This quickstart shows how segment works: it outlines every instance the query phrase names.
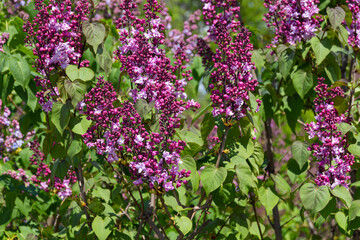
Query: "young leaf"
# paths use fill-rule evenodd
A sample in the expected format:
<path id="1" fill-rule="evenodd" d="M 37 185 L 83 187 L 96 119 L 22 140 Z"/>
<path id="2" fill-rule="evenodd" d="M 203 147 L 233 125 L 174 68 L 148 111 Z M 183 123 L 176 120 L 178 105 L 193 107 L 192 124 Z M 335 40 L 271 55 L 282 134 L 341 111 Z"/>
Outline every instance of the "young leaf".
<path id="1" fill-rule="evenodd" d="M 102 23 L 96 22 L 84 21 L 82 27 L 83 32 L 86 38 L 87 43 L 89 44 L 94 48 L 94 52 L 96 52 L 98 47 L 104 40 L 106 36 L 106 31 L 105 27 Z"/>
<path id="2" fill-rule="evenodd" d="M 63 104 L 59 102 L 55 102 L 53 105 L 52 109 L 52 113 L 51 120 L 61 135 L 62 135 L 64 130 L 68 124 L 70 119 L 70 109 L 72 109 L 72 106 L 70 102 L 68 102 L 65 104 Z"/>
<path id="3" fill-rule="evenodd" d="M 291 74 L 291 78 L 293 83 L 293 85 L 296 91 L 303 100 L 304 98 L 304 97 L 309 90 L 312 89 L 313 85 L 313 77 L 311 73 L 312 72 L 304 71 L 303 69 L 299 69 L 297 70 Z"/>
<path id="4" fill-rule="evenodd" d="M 314 36 L 311 40 L 311 45 L 313 50 L 316 57 L 317 64 L 320 65 L 330 52 L 331 47 L 332 45 L 332 43 L 330 39 L 326 38 L 320 41 L 319 38 L 315 37 Z"/>
<path id="5" fill-rule="evenodd" d="M 108 236 L 109 236 L 111 232 L 111 227 L 110 229 L 111 224 L 111 220 L 112 221 L 110 217 L 105 217 L 105 219 L 103 219 L 99 216 L 96 216 L 92 223 L 92 227 L 95 234 L 100 240 L 106 240 Z"/>
<path id="6" fill-rule="evenodd" d="M 200 177 L 202 183 L 206 193 L 208 195 L 219 187 L 225 181 L 227 174 L 227 173 L 226 169 L 222 167 L 218 168 L 215 167 L 215 166 L 209 165 L 202 170 Z"/>
<path id="7" fill-rule="evenodd" d="M 298 164 L 300 169 L 307 163 L 309 157 L 311 152 L 308 149 L 308 144 L 304 143 L 306 142 L 295 141 L 292 145 L 291 147 L 291 151 L 294 159 L 295 159 Z"/>
<path id="8" fill-rule="evenodd" d="M 260 202 L 264 205 L 265 209 L 268 214 L 272 213 L 272 209 L 275 207 L 279 200 L 279 197 L 275 194 L 273 192 L 270 188 L 261 187 L 258 192 Z"/>
<path id="9" fill-rule="evenodd" d="M 23 87 L 23 89 L 28 86 L 30 79 L 30 68 L 28 63 L 24 58 L 18 59 L 14 57 L 10 57 L 9 60 L 9 68 L 16 82 L 15 81 L 15 85 L 19 85 Z"/>
<path id="10" fill-rule="evenodd" d="M 175 220 L 177 226 L 178 224 L 178 228 L 179 226 L 181 232 L 185 235 L 189 232 L 191 231 L 192 227 L 192 222 L 189 218 L 184 216 L 178 217 L 176 215 Z"/>
<path id="11" fill-rule="evenodd" d="M 318 187 L 311 183 L 306 183 L 301 187 L 300 192 L 300 197 L 305 209 L 309 210 L 313 212 L 318 212 L 324 208 L 325 208 L 328 203 L 329 202 L 331 197 L 327 186 L 322 186 Z"/>
<path id="12" fill-rule="evenodd" d="M 344 10 L 340 7 L 338 6 L 334 8 L 329 8 L 329 7 L 326 9 L 327 13 L 328 14 L 330 23 L 335 30 L 342 22 L 345 18 L 346 14 Z"/>

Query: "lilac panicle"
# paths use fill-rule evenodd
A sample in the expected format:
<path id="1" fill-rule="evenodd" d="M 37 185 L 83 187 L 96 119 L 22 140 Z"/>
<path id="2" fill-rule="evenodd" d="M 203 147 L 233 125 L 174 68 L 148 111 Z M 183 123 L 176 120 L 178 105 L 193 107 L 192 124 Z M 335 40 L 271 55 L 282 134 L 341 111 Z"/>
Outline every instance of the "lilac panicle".
<path id="1" fill-rule="evenodd" d="M 352 13 L 352 22 L 350 27 L 348 30 L 349 35 L 348 42 L 352 47 L 355 47 L 360 48 L 360 2 L 359 0 L 348 0 L 347 2 L 350 10 Z"/>
<path id="2" fill-rule="evenodd" d="M 322 20 L 321 16 L 315 15 L 319 13 L 319 9 L 317 5 L 320 2 L 317 0 L 265 0 L 264 4 L 268 11 L 265 15 L 264 20 L 267 24 L 268 27 L 275 27 L 275 36 L 272 41 L 273 46 L 279 43 L 284 43 L 295 44 L 299 42 L 308 40 L 313 37 L 320 26 L 319 24 Z"/>
<path id="3" fill-rule="evenodd" d="M 334 106 L 333 99 L 338 96 L 344 97 L 343 90 L 339 87 L 328 89 L 327 85 L 323 83 L 325 78 L 319 78 L 319 82 L 315 89 L 318 96 L 315 100 L 315 115 L 316 122 L 308 123 L 305 129 L 308 133 L 310 138 L 317 137 L 318 141 L 312 144 L 309 149 L 314 157 L 318 162 L 318 170 L 317 177 L 315 181 L 318 186 L 326 185 L 332 188 L 338 185 L 348 187 L 349 173 L 354 162 L 354 156 L 348 152 L 348 147 L 347 136 L 343 134 L 338 128 L 339 123 L 351 123 L 350 118 L 345 116 L 344 114 L 339 115 Z"/>
<path id="4" fill-rule="evenodd" d="M 38 57 L 35 61 L 36 70 L 44 77 L 36 77 L 35 80 L 42 89 L 37 95 L 40 104 L 46 113 L 52 110 L 53 97 L 59 95 L 56 87 L 51 84 L 50 77 L 50 72 L 56 69 L 61 71 L 71 64 L 77 64 L 81 56 L 81 53 L 84 42 L 82 38 L 82 21 L 87 19 L 89 4 L 87 0 L 80 0 L 72 1 L 68 0 L 60 1 L 50 0 L 46 2 L 42 0 L 35 0 L 35 8 L 38 12 L 34 19 L 25 23 L 24 29 L 27 33 L 26 41 L 33 49 L 34 55 Z"/>
<path id="5" fill-rule="evenodd" d="M 198 47 L 200 55 L 203 56 L 203 63 L 207 65 L 214 63 L 214 69 L 211 74 L 209 87 L 211 90 L 211 99 L 213 103 L 213 116 L 224 115 L 229 119 L 239 119 L 245 116 L 250 109 L 247 103 L 249 100 L 249 92 L 254 91 L 258 83 L 252 76 L 251 71 L 255 69 L 254 65 L 251 61 L 251 51 L 253 48 L 249 38 L 251 34 L 242 24 L 239 19 L 239 14 L 240 8 L 235 0 L 214 2 L 210 0 L 203 0 L 204 4 L 203 10 L 203 14 L 205 22 L 209 27 L 208 34 L 208 39 L 218 45 L 215 53 L 212 52 L 204 39 L 198 39 Z"/>

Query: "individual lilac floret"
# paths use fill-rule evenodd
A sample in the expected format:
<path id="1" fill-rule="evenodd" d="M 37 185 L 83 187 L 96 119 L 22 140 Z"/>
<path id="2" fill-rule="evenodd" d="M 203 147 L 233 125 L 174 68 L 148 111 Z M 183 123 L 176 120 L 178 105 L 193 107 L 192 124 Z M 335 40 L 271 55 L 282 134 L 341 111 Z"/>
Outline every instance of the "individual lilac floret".
<path id="1" fill-rule="evenodd" d="M 312 122 L 305 127 L 305 129 L 308 133 L 310 138 L 317 137 L 318 141 L 312 144 L 309 149 L 318 162 L 318 168 L 317 177 L 315 181 L 318 186 L 327 185 L 333 189 L 335 186 L 340 185 L 348 187 L 348 181 L 351 177 L 347 174 L 351 171 L 351 166 L 354 162 L 354 156 L 349 153 L 348 149 L 347 136 L 342 134 L 342 133 L 338 128 L 338 124 L 343 123 L 351 123 L 350 118 L 341 113 L 340 117 L 334 106 L 333 98 L 339 96 L 343 97 L 343 90 L 339 87 L 328 89 L 327 85 L 323 83 L 325 78 L 319 78 L 319 82 L 315 89 L 318 96 L 315 100 L 315 115 L 316 122 Z"/>
<path id="2" fill-rule="evenodd" d="M 296 42 L 306 41 L 315 36 L 315 32 L 319 29 L 319 24 L 322 19 L 318 14 L 319 10 L 317 6 L 320 0 L 265 0 L 264 6 L 268 9 L 268 13 L 265 14 L 264 20 L 267 24 L 268 27 L 275 27 L 275 36 L 272 41 L 273 46 L 279 43 L 283 43 L 296 44 Z"/>
<path id="3" fill-rule="evenodd" d="M 216 44 L 217 48 L 214 54 L 204 40 L 199 38 L 198 45 L 199 53 L 203 58 L 203 62 L 206 66 L 213 64 L 214 69 L 211 74 L 209 87 L 211 90 L 211 99 L 213 103 L 213 116 L 224 115 L 229 119 L 239 119 L 245 116 L 250 109 L 247 103 L 249 100 L 249 92 L 254 91 L 258 83 L 255 79 L 252 78 L 251 70 L 255 69 L 254 65 L 251 61 L 251 51 L 253 48 L 249 38 L 251 34 L 242 24 L 239 20 L 238 12 L 240 11 L 237 1 L 233 0 L 229 1 L 216 1 L 215 5 L 211 0 L 202 0 L 205 4 L 203 8 L 203 12 L 205 23 L 209 25 L 208 38 Z"/>
<path id="4" fill-rule="evenodd" d="M 348 0 L 347 2 L 350 10 L 352 13 L 352 23 L 350 27 L 350 29 L 348 29 L 349 35 L 348 39 L 348 43 L 353 47 L 355 47 L 360 48 L 360 2 L 359 0 Z"/>

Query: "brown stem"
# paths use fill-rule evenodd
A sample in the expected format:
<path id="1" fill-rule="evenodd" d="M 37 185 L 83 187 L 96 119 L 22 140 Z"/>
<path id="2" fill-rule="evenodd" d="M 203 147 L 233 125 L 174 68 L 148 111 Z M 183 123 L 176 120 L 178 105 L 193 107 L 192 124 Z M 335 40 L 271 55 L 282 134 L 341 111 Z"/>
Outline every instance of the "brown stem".
<path id="1" fill-rule="evenodd" d="M 251 205 L 252 205 L 255 216 L 255 217 L 257 224 L 261 239 L 262 240 L 264 240 L 263 235 L 262 233 L 260 224 L 259 219 L 257 213 L 256 207 L 255 205 L 255 201 L 254 194 L 250 194 L 251 198 Z"/>
<path id="2" fill-rule="evenodd" d="M 267 143 L 266 149 L 268 160 L 268 164 L 267 171 L 269 175 L 274 174 L 275 174 L 274 154 L 273 151 L 272 140 L 271 119 L 269 119 L 265 121 L 265 127 Z M 273 209 L 272 211 L 273 215 L 273 227 L 275 232 L 276 240 L 281 240 L 282 238 L 282 234 L 280 222 L 280 215 L 278 209 L 278 205 L 276 205 Z"/>

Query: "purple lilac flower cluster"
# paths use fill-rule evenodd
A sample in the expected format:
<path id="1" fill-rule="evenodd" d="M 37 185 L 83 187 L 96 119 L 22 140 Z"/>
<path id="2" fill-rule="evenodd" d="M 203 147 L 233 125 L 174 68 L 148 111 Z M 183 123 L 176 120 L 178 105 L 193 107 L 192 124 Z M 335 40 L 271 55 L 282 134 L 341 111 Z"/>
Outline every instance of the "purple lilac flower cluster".
<path id="1" fill-rule="evenodd" d="M 3 47 L 3 46 L 9 38 L 9 33 L 2 33 L 0 36 L 0 52 L 4 52 Z"/>
<path id="2" fill-rule="evenodd" d="M 264 21 L 266 22 L 268 27 L 275 27 L 275 36 L 272 41 L 273 46 L 279 43 L 283 43 L 296 44 L 296 42 L 306 41 L 314 36 L 319 27 L 319 23 L 323 20 L 320 15 L 314 16 L 319 13 L 319 9 L 317 5 L 320 1 L 318 0 L 266 0 L 264 4 L 268 11 L 265 15 Z"/>
<path id="3" fill-rule="evenodd" d="M 338 124 L 343 123 L 350 123 L 350 119 L 343 114 L 339 115 L 335 107 L 332 99 L 335 97 L 344 95 L 343 90 L 339 87 L 328 89 L 327 85 L 323 83 L 325 78 L 319 78 L 319 82 L 315 90 L 318 96 L 315 100 L 315 115 L 316 122 L 312 122 L 306 126 L 305 130 L 309 133 L 309 138 L 317 137 L 319 141 L 312 144 L 309 148 L 313 155 L 318 161 L 318 175 L 315 181 L 317 185 L 326 185 L 332 188 L 338 185 L 342 185 L 348 188 L 348 181 L 351 177 L 347 175 L 351 171 L 351 166 L 354 162 L 354 156 L 349 153 L 347 139 L 338 128 Z"/>
<path id="4" fill-rule="evenodd" d="M 22 148 L 26 146 L 26 142 L 34 135 L 33 131 L 28 132 L 25 137 L 20 130 L 20 125 L 17 120 L 10 117 L 11 113 L 10 109 L 5 106 L 4 111 L 0 116 L 0 158 L 4 162 L 9 161 L 12 154 L 20 152 Z M 0 110 L 2 107 L 2 101 L 0 98 Z"/>
<path id="5" fill-rule="evenodd" d="M 114 22 L 119 19 L 122 15 L 124 10 L 120 8 L 121 4 L 122 4 L 123 0 L 101 0 L 95 8 L 96 12 L 96 13 L 93 19 L 98 21 L 104 18 L 106 19 L 110 19 L 111 18 Z M 141 4 L 142 0 L 135 0 L 136 5 L 137 4 Z M 135 9 L 134 14 L 138 16 L 140 12 Z"/>
<path id="6" fill-rule="evenodd" d="M 168 13 L 166 8 L 161 12 L 164 17 L 163 23 L 169 31 L 165 40 L 165 45 L 170 48 L 175 55 L 178 55 L 184 52 L 188 59 L 193 56 L 197 46 L 197 40 L 198 36 L 193 32 L 198 29 L 198 25 L 196 23 L 200 20 L 201 12 L 200 10 L 195 11 L 194 13 L 190 15 L 188 19 L 184 23 L 183 30 L 181 31 L 177 29 L 171 29 L 171 17 Z"/>
<path id="7" fill-rule="evenodd" d="M 29 1 L 23 0 L 8 0 L 4 2 L 4 4 L 8 13 L 10 16 L 14 16 L 16 15 L 25 20 L 26 20 L 29 18 L 29 14 L 25 12 L 22 8 L 27 5 Z"/>
<path id="8" fill-rule="evenodd" d="M 33 52 L 38 58 L 34 61 L 38 72 L 43 75 L 43 78 L 37 77 L 35 79 L 38 85 L 42 86 L 42 91 L 38 92 L 37 95 L 40 104 L 45 112 L 51 111 L 53 102 L 52 97 L 59 95 L 55 86 L 53 86 L 50 80 L 50 74 L 54 69 L 63 70 L 70 64 L 77 64 L 81 56 L 81 50 L 83 46 L 81 22 L 87 19 L 89 4 L 86 0 L 78 0 L 73 3 L 69 0 L 59 1 L 51 0 L 47 2 L 40 0 L 35 1 L 35 7 L 38 13 L 31 23 L 29 20 L 24 26 L 24 30 L 28 33 L 26 40 L 27 43 L 34 48 Z"/>
<path id="9" fill-rule="evenodd" d="M 228 119 L 239 119 L 245 116 L 246 112 L 250 109 L 247 103 L 249 99 L 248 91 L 254 91 L 258 83 L 255 79 L 252 78 L 251 70 L 255 69 L 254 65 L 251 61 L 251 51 L 253 48 L 249 38 L 251 34 L 242 24 L 239 20 L 239 14 L 240 8 L 235 0 L 227 1 L 223 0 L 219 1 L 203 0 L 205 4 L 203 8 L 204 19 L 209 26 L 208 35 L 209 39 L 217 45 L 216 53 L 212 53 L 205 40 L 199 40 L 198 45 L 200 54 L 204 54 L 205 60 L 203 62 L 209 64 L 214 63 L 214 70 L 211 74 L 209 87 L 211 90 L 211 99 L 213 103 L 213 116 L 225 114 Z"/>
<path id="10" fill-rule="evenodd" d="M 108 162 L 112 163 L 117 161 L 125 166 L 129 165 L 129 169 L 133 176 L 135 186 L 147 182 L 151 188 L 160 188 L 166 191 L 174 189 L 174 184 L 178 187 L 187 182 L 184 178 L 189 176 L 190 172 L 184 169 L 180 170 L 178 165 L 181 163 L 180 154 L 186 143 L 182 141 L 173 141 L 169 139 L 171 132 L 163 127 L 162 133 L 149 132 L 143 123 L 140 116 L 136 111 L 132 103 L 128 101 L 123 102 L 120 107 L 114 107 L 114 102 L 117 101 L 117 95 L 110 83 L 105 81 L 100 77 L 97 84 L 85 97 L 84 102 L 86 105 L 85 113 L 88 119 L 94 123 L 83 136 L 85 142 L 88 147 L 96 147 L 97 153 L 105 156 Z M 177 118 L 172 121 L 177 124 Z M 172 117 L 168 115 L 170 123 Z"/>
<path id="11" fill-rule="evenodd" d="M 352 23 L 350 27 L 350 29 L 348 29 L 349 34 L 348 43 L 353 47 L 355 47 L 360 48 L 360 2 L 359 0 L 348 0 L 347 2 L 350 10 L 352 13 Z"/>
<path id="12" fill-rule="evenodd" d="M 33 152 L 33 154 L 30 158 L 30 164 L 36 168 L 36 173 L 29 177 L 23 169 L 18 169 L 18 171 L 10 170 L 3 173 L 3 174 L 11 176 L 13 178 L 24 182 L 25 186 L 32 184 L 47 192 L 52 190 L 62 199 L 66 198 L 72 195 L 71 186 L 76 183 L 76 179 L 75 172 L 69 169 L 66 176 L 62 179 L 55 176 L 52 180 L 51 177 L 51 172 L 50 168 L 48 164 L 44 163 L 45 159 L 44 154 L 40 150 L 40 144 L 35 140 L 30 143 L 30 148 Z"/>

